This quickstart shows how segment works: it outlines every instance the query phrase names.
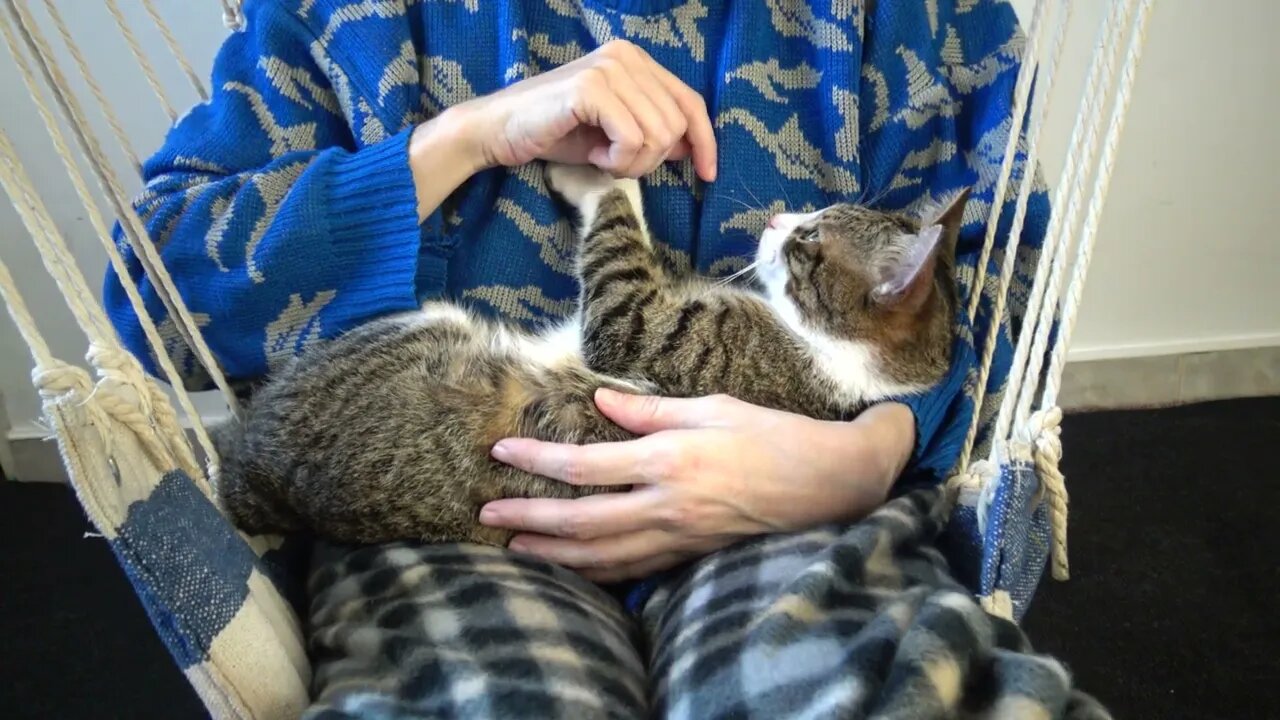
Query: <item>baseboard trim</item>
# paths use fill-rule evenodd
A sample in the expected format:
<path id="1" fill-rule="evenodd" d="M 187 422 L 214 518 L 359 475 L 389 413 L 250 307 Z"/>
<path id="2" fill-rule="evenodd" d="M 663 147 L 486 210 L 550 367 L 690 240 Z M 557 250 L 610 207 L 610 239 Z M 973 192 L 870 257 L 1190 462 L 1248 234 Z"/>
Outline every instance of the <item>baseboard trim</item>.
<path id="1" fill-rule="evenodd" d="M 1263 349 L 1280 347 L 1280 333 L 1234 335 L 1174 341 L 1101 346 L 1093 347 L 1074 345 L 1067 351 L 1067 363 L 1090 362 L 1104 360 L 1126 360 L 1138 358 L 1170 356 L 1229 351 Z"/>
<path id="2" fill-rule="evenodd" d="M 1280 395 L 1280 346 L 1256 347 L 1247 348 L 1087 361 L 1069 361 L 1065 368 L 1059 404 L 1064 410 L 1073 411 L 1167 406 L 1234 398 Z"/>

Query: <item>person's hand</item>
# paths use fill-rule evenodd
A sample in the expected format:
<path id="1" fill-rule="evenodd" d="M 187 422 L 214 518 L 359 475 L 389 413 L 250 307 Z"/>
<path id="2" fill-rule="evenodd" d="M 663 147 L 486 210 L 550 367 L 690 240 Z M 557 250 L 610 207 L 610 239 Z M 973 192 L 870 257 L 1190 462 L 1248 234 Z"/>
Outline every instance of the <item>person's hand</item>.
<path id="1" fill-rule="evenodd" d="M 538 159 L 574 164 L 592 164 L 617 176 L 640 177 L 657 168 L 664 160 L 681 160 L 691 155 L 698 175 L 710 182 L 716 175 L 716 143 L 704 99 L 635 44 L 617 39 L 572 62 L 450 109 L 464 119 L 462 124 L 482 166 L 517 166 Z"/>
<path id="2" fill-rule="evenodd" d="M 910 410 L 896 402 L 874 406 L 849 423 L 827 422 L 759 407 L 722 396 L 693 399 L 671 399 L 625 395 L 600 389 L 595 400 L 601 411 L 621 426 L 644 436 L 634 441 L 577 446 L 518 439 L 502 440 L 492 450 L 496 460 L 570 484 L 633 485 L 631 491 L 571 499 L 505 499 L 487 503 L 481 510 L 480 523 L 520 531 L 509 547 L 575 569 L 593 581 L 609 582 L 646 576 L 756 534 L 798 530 L 824 523 L 855 520 L 881 504 L 908 459 L 914 443 L 914 424 Z"/>

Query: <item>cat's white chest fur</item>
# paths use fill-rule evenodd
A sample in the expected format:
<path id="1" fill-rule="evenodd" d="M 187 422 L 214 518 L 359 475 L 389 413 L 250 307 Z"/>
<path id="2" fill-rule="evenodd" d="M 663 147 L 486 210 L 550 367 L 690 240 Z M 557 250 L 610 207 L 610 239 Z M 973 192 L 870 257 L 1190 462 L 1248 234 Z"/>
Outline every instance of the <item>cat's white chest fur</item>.
<path id="1" fill-rule="evenodd" d="M 767 303 L 779 320 L 796 336 L 800 345 L 810 356 L 820 377 L 830 384 L 836 403 L 843 407 L 854 407 L 864 404 L 921 392 L 926 386 L 900 383 L 889 378 L 883 371 L 878 349 L 870 342 L 838 339 L 812 329 L 804 322 L 795 306 L 775 284 L 771 286 L 766 279 Z"/>
<path id="2" fill-rule="evenodd" d="M 851 407 L 864 403 L 881 401 L 891 398 L 921 392 L 925 387 L 894 382 L 881 372 L 877 349 L 869 343 L 834 339 L 811 333 L 805 339 L 819 372 L 833 385 L 837 401 L 843 406 Z"/>

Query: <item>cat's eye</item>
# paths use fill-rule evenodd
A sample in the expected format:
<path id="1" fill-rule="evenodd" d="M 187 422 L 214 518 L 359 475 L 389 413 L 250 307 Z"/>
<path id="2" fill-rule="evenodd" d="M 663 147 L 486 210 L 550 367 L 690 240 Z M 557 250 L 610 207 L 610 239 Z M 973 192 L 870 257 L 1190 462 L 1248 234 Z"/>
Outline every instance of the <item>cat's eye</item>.
<path id="1" fill-rule="evenodd" d="M 817 228 L 811 228 L 801 232 L 797 238 L 799 242 L 810 243 L 815 243 L 819 241 L 820 237 L 819 232 Z"/>

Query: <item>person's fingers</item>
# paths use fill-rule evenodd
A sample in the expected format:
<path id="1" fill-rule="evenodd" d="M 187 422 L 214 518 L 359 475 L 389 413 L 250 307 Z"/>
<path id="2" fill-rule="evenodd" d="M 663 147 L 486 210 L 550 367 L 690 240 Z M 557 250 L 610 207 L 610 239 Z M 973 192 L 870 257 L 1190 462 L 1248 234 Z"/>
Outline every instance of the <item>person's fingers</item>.
<path id="1" fill-rule="evenodd" d="M 628 105 L 613 91 L 602 70 L 583 74 L 575 101 L 575 108 L 585 123 L 601 128 L 608 140 L 607 150 L 599 146 L 590 152 L 589 160 L 602 169 L 617 174 L 630 167 L 643 146 L 645 135 Z"/>
<path id="2" fill-rule="evenodd" d="M 688 138 L 681 138 L 667 155 L 667 160 L 672 161 L 679 161 L 690 157 L 692 148 L 687 139 Z"/>
<path id="3" fill-rule="evenodd" d="M 536 534 L 518 535 L 509 544 L 510 550 L 534 555 L 563 566 L 576 569 L 607 567 L 632 564 L 659 554 L 678 551 L 677 539 L 669 533 L 659 530 L 641 530 L 641 531 L 609 536 L 588 540 L 577 540 Z"/>
<path id="4" fill-rule="evenodd" d="M 651 451 L 642 441 L 634 441 L 580 445 L 551 443 L 525 438 L 508 438 L 498 442 L 490 452 L 494 459 L 525 471 L 574 485 L 626 485 L 647 482 L 640 474 L 641 462 Z"/>
<path id="5" fill-rule="evenodd" d="M 641 435 L 648 435 L 666 430 L 703 428 L 724 426 L 733 419 L 729 417 L 741 403 L 728 396 L 712 396 L 697 398 L 671 398 L 621 393 L 605 388 L 596 391 L 595 400 L 598 408 L 605 416 L 625 429 Z"/>
<path id="6" fill-rule="evenodd" d="M 654 517 L 660 498 L 657 494 L 641 490 L 622 493 L 608 493 L 571 499 L 513 498 L 493 501 L 482 507 L 479 518 L 482 525 L 569 539 L 586 540 L 650 529 L 655 525 Z"/>
<path id="7" fill-rule="evenodd" d="M 660 108 L 648 95 L 630 69 L 619 63 L 605 66 L 609 86 L 631 113 L 642 132 L 642 144 L 629 165 L 616 174 L 628 177 L 641 177 L 661 164 L 669 148 L 675 145 L 680 136 L 668 129 L 666 120 Z"/>
<path id="8" fill-rule="evenodd" d="M 717 145 L 714 129 L 705 100 L 700 95 L 667 69 L 657 65 L 656 75 L 666 88 L 676 103 L 686 121 L 687 127 L 685 135 L 691 147 L 695 170 L 702 179 L 708 182 L 714 181 L 717 173 Z"/>
<path id="9" fill-rule="evenodd" d="M 688 127 L 688 121 L 667 86 L 663 84 L 658 74 L 661 69 L 652 59 L 648 59 L 647 66 L 638 70 L 633 76 L 640 88 L 660 113 L 666 132 L 656 139 L 663 151 L 663 159 L 669 159 L 676 148 L 684 141 Z"/>

